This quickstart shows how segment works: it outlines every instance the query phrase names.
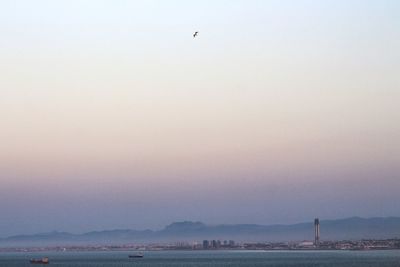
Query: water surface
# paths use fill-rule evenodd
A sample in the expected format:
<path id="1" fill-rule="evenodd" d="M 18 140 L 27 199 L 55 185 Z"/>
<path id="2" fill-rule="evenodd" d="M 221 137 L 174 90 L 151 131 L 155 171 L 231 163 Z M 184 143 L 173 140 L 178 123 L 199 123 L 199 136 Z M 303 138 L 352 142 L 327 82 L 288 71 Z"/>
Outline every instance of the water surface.
<path id="1" fill-rule="evenodd" d="M 171 251 L 145 252 L 145 258 L 131 259 L 127 255 L 135 253 L 125 252 L 59 252 L 37 253 L 0 253 L 0 266 L 20 267 L 29 266 L 43 266 L 41 265 L 32 265 L 28 262 L 30 258 L 40 258 L 46 256 L 50 258 L 50 266 L 79 267 L 107 266 L 114 267 L 136 266 L 141 267 L 170 267 L 174 266 L 185 267 L 207 267 L 211 266 L 222 267 L 261 266 L 272 267 L 365 267 L 400 267 L 400 250 L 393 250 L 389 251 Z"/>

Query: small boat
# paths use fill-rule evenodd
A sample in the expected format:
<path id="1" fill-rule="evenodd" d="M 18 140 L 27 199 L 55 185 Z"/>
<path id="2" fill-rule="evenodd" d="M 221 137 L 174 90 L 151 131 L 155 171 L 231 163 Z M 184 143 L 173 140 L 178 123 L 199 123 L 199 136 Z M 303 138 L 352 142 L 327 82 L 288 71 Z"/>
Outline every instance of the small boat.
<path id="1" fill-rule="evenodd" d="M 130 258 L 143 258 L 144 256 L 144 254 L 142 253 L 139 253 L 131 255 L 127 256 Z"/>
<path id="2" fill-rule="evenodd" d="M 45 258 L 37 259 L 31 259 L 30 262 L 32 264 L 49 264 L 49 260 L 48 257 L 43 257 Z"/>

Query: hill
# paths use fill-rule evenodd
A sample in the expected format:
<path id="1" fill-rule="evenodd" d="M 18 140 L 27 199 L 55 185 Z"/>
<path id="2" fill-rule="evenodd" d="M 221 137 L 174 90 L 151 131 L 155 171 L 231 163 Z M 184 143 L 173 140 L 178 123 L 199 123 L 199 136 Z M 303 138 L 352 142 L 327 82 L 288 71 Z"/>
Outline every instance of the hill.
<path id="1" fill-rule="evenodd" d="M 223 240 L 232 239 L 238 241 L 258 241 L 262 242 L 283 241 L 292 241 L 313 240 L 313 222 L 285 225 L 230 224 L 214 225 L 209 225 L 199 222 L 194 222 L 187 221 L 183 222 L 175 222 L 158 231 L 148 230 L 119 230 L 95 231 L 82 234 L 74 234 L 63 232 L 53 232 L 30 235 L 18 235 L 0 239 L 0 246 L 29 246 L 87 244 L 116 244 L 139 243 L 167 242 L 182 241 L 200 241 L 206 239 L 218 239 Z M 400 238 L 400 217 L 368 218 L 351 217 L 351 218 L 332 220 L 321 220 L 321 240 L 347 240 Z"/>

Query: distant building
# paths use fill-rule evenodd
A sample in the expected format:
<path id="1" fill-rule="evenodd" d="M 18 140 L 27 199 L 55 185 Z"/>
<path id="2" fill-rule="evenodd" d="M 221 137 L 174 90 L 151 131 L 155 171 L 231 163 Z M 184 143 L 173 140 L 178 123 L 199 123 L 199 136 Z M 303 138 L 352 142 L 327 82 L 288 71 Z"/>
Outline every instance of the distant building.
<path id="1" fill-rule="evenodd" d="M 210 244 L 208 240 L 203 240 L 203 249 L 208 249 L 210 246 Z"/>
<path id="2" fill-rule="evenodd" d="M 314 246 L 314 242 L 310 241 L 304 241 L 300 243 L 296 246 L 299 248 L 313 248 Z"/>
<path id="3" fill-rule="evenodd" d="M 232 240 L 223 240 L 225 241 L 217 240 L 203 240 L 203 246 L 202 244 L 203 249 L 218 249 L 224 247 L 233 247 L 235 246 L 235 242 Z"/>
<path id="4" fill-rule="evenodd" d="M 320 241 L 320 223 L 318 218 L 315 218 L 314 223 L 315 239 L 314 243 L 317 247 L 319 245 Z"/>

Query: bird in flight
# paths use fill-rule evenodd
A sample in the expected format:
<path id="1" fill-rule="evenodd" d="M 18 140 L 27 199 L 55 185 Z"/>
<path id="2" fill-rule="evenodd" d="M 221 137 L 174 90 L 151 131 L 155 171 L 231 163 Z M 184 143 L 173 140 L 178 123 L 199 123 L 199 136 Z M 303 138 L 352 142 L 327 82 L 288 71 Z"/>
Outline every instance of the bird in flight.
<path id="1" fill-rule="evenodd" d="M 198 34 L 200 32 L 196 31 L 193 35 L 193 38 L 195 38 Z"/>

